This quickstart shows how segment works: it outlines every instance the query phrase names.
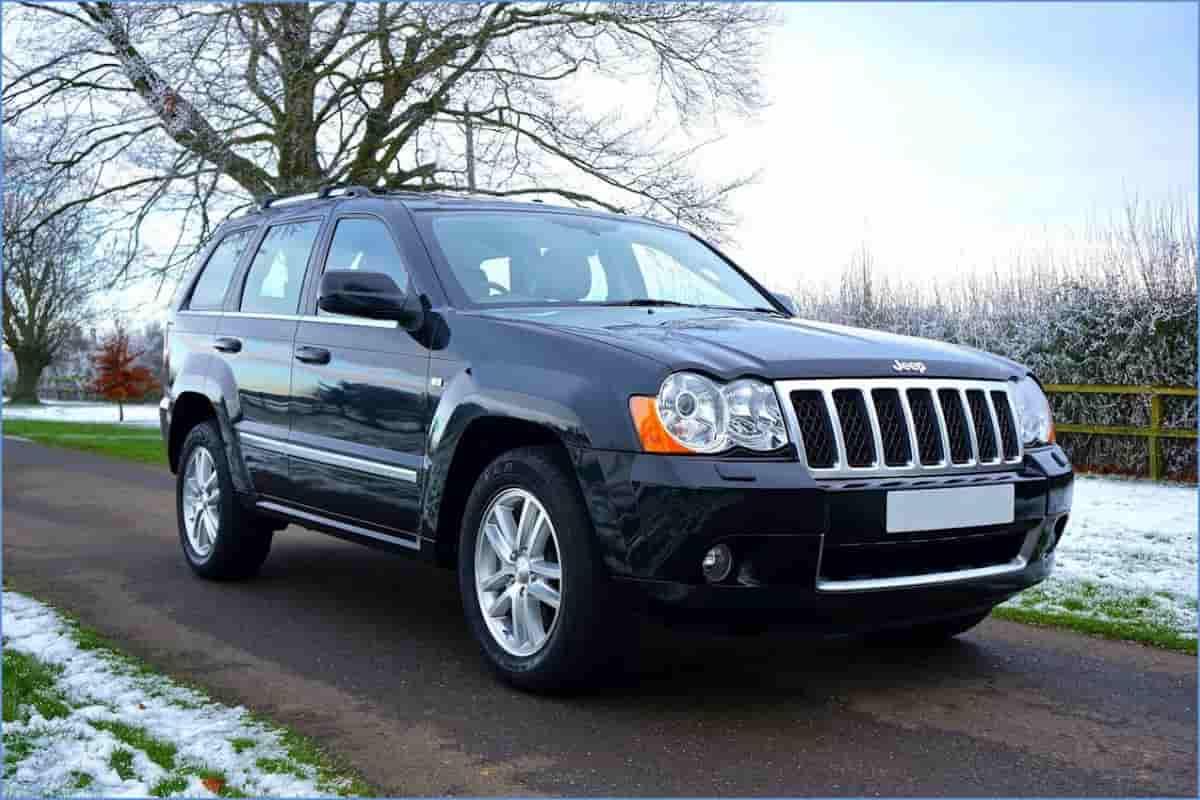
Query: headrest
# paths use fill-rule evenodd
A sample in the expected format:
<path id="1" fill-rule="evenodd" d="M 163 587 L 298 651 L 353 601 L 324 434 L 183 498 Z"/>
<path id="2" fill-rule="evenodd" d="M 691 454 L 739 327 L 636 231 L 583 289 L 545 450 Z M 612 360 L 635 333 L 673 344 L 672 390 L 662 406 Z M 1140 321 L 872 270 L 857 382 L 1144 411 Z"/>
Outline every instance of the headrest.
<path id="1" fill-rule="evenodd" d="M 554 246 L 533 260 L 532 269 L 532 292 L 535 296 L 565 302 L 579 301 L 592 290 L 592 273 L 589 259 L 596 250 L 585 246 Z"/>

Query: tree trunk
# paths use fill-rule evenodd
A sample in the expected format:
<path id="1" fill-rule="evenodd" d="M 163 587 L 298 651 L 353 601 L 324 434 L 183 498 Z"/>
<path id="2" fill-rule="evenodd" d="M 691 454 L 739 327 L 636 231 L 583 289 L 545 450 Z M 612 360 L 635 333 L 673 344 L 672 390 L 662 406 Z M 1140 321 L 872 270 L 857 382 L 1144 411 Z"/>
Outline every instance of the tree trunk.
<path id="1" fill-rule="evenodd" d="M 14 355 L 17 365 L 18 375 L 10 402 L 35 404 L 39 402 L 37 394 L 37 386 L 45 366 L 44 360 L 24 352 L 14 351 Z"/>

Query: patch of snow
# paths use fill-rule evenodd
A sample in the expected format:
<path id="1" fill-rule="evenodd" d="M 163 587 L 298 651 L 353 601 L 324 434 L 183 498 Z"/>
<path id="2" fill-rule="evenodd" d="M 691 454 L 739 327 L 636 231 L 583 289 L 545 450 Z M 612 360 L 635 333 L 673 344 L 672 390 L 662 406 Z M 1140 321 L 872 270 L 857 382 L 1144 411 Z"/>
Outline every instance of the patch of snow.
<path id="1" fill-rule="evenodd" d="M 43 401 L 39 406 L 10 406 L 5 404 L 2 411 L 4 419 L 38 420 L 68 422 L 105 423 L 118 423 L 118 408 L 116 404 L 93 402 L 61 401 Z M 125 424 L 133 426 L 157 426 L 159 422 L 159 412 L 157 404 L 131 404 L 124 407 Z"/>
<path id="2" fill-rule="evenodd" d="M 329 788 L 318 783 L 314 768 L 290 760 L 277 731 L 250 718 L 245 709 L 217 704 L 198 692 L 180 686 L 164 677 L 136 671 L 104 652 L 80 649 L 67 623 L 50 607 L 18 593 L 3 591 L 3 645 L 63 669 L 56 683 L 72 707 L 68 716 L 47 720 L 34 711 L 28 721 L 5 723 L 5 736 L 24 736 L 34 745 L 31 753 L 17 763 L 5 782 L 6 796 L 71 794 L 76 771 L 92 775 L 92 785 L 75 792 L 93 796 L 147 796 L 153 785 L 170 774 L 142 753 L 92 723 L 119 722 L 145 729 L 153 737 L 176 746 L 176 766 L 190 765 L 223 772 L 229 783 L 251 796 L 330 797 Z M 135 778 L 124 780 L 108 765 L 111 754 L 117 748 L 132 749 Z M 283 759 L 296 774 L 267 773 L 256 766 L 256 760 Z M 215 796 L 193 775 L 180 795 L 198 797 Z M 232 739 L 247 739 L 255 743 L 238 754 L 233 747 Z"/>
<path id="3" fill-rule="evenodd" d="M 1100 598 L 1149 599 L 1142 601 L 1162 612 L 1158 617 L 1184 635 L 1197 636 L 1197 542 L 1198 496 L 1196 487 L 1108 477 L 1078 476 L 1075 481 L 1072 514 L 1056 554 L 1055 572 L 1042 587 L 1051 600 L 1078 593 L 1079 588 L 1091 584 Z M 1020 595 L 1011 602 L 1020 604 Z"/>

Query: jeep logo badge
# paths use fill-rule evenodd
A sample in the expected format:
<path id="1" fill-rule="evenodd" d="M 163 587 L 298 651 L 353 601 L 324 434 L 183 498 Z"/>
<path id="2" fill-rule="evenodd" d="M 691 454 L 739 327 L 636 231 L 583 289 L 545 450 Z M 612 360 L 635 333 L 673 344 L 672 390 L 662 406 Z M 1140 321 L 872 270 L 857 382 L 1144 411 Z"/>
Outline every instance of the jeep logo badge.
<path id="1" fill-rule="evenodd" d="M 923 374 L 927 371 L 926 363 L 919 361 L 908 361 L 894 360 L 892 366 L 895 371 L 900 372 L 915 372 Z"/>

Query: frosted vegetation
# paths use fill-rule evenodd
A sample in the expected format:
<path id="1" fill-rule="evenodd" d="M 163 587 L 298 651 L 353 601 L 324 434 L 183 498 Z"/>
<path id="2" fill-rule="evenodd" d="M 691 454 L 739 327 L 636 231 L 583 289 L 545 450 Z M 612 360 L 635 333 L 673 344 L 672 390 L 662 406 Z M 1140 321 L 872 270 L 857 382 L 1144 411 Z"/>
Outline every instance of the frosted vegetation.
<path id="1" fill-rule="evenodd" d="M 1050 250 L 1015 256 L 989 273 L 967 272 L 948 282 L 928 283 L 898 278 L 864 248 L 851 261 L 836 284 L 823 286 L 803 284 L 795 292 L 803 317 L 949 341 L 998 353 L 1028 365 L 1045 383 L 1196 386 L 1197 326 L 1196 239 L 1191 210 L 1181 205 L 1146 206 L 1131 202 L 1120 220 L 1093 229 L 1069 252 Z M 1108 395 L 1052 397 L 1058 421 L 1140 426 L 1149 424 L 1148 399 Z M 1134 474 L 1146 474 L 1147 443 L 1138 439 L 1063 435 L 1060 439 L 1076 463 Z M 1163 445 L 1170 477 L 1195 479 L 1195 442 L 1181 440 Z M 1196 401 L 1191 398 L 1165 399 L 1164 426 L 1195 429 Z"/>
<path id="2" fill-rule="evenodd" d="M 1197 491 L 1192 487 L 1135 480 L 1084 476 L 1076 480 L 1073 512 L 1064 537 L 1058 548 L 1054 573 L 1048 581 L 1015 597 L 1008 605 L 1015 608 L 1133 627 L 1138 627 L 1153 641 L 1155 632 L 1166 632 L 1195 642 L 1197 634 Z"/>
<path id="3" fill-rule="evenodd" d="M 113 651 L 95 637 L 41 603 L 15 592 L 3 591 L 3 680 L 4 796 L 203 797 L 269 796 L 310 797 L 361 794 L 367 787 L 332 770 L 308 740 L 252 717 L 245 709 L 217 704 L 197 690 L 186 688 Z"/>

